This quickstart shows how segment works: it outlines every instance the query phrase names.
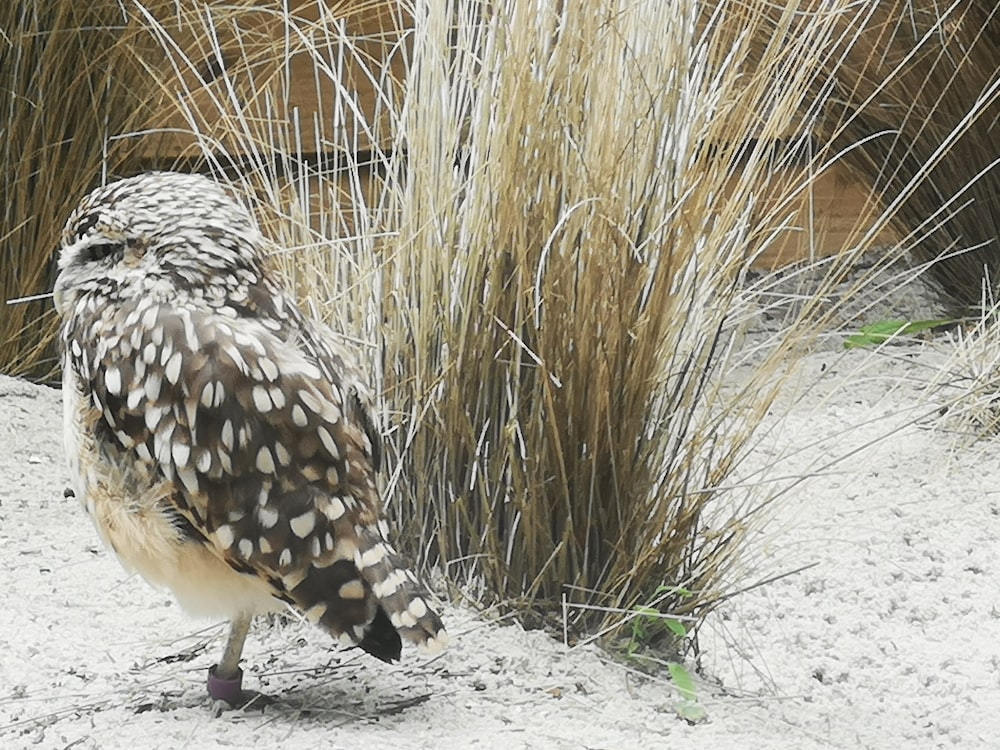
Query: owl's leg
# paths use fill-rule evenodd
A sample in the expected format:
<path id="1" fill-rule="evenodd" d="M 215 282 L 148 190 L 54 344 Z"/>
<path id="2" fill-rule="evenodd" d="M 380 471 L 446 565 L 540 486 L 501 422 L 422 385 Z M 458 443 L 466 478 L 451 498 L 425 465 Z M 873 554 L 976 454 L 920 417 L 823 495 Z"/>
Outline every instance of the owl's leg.
<path id="1" fill-rule="evenodd" d="M 242 685 L 243 672 L 239 667 L 240 658 L 253 615 L 249 613 L 242 613 L 231 621 L 229 636 L 220 662 L 209 669 L 208 684 L 208 690 L 211 697 L 216 700 L 223 700 L 231 704 L 239 702 L 243 696 Z"/>

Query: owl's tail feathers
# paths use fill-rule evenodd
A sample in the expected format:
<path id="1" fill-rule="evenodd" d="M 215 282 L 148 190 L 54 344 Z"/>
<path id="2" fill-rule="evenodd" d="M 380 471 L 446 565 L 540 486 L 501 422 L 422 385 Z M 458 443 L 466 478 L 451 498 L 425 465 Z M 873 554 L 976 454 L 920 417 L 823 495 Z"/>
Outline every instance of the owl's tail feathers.
<path id="1" fill-rule="evenodd" d="M 409 568 L 407 561 L 384 539 L 377 529 L 364 529 L 364 537 L 360 539 L 359 551 L 355 554 L 355 564 L 365 582 L 369 585 L 380 606 L 360 645 L 375 656 L 379 656 L 379 644 L 389 641 L 389 631 L 398 632 L 405 639 L 418 646 L 421 652 L 427 655 L 439 654 L 448 644 L 448 635 L 439 616 L 431 607 L 429 593 Z"/>

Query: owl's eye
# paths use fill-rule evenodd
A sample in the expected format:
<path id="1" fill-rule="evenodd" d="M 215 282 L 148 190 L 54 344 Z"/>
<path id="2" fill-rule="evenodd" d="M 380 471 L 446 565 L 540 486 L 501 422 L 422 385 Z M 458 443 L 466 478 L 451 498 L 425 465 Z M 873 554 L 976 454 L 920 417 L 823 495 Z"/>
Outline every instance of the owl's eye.
<path id="1" fill-rule="evenodd" d="M 117 253 L 121 254 L 123 247 L 121 243 L 108 240 L 103 241 L 96 241 L 92 244 L 88 245 L 84 253 L 84 257 L 88 262 L 99 261 Z"/>

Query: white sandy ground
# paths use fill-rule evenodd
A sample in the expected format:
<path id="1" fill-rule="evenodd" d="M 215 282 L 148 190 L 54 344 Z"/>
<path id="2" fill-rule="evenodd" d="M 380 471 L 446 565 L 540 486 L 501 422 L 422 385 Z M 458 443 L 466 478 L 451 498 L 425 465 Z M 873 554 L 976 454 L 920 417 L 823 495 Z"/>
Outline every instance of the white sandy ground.
<path id="1" fill-rule="evenodd" d="M 760 540 L 755 562 L 761 571 L 779 572 L 814 562 L 813 568 L 738 596 L 703 628 L 699 699 L 709 719 L 690 726 L 672 710 L 677 697 L 667 680 L 638 675 L 593 647 L 569 649 L 542 633 L 488 621 L 467 608 L 444 608 L 454 646 L 430 662 L 409 650 L 400 666 L 388 667 L 353 651 L 336 651 L 321 632 L 297 623 L 255 627 L 245 653 L 246 683 L 278 698 L 263 710 L 217 713 L 204 692 L 205 669 L 220 655 L 224 627 L 190 620 L 162 593 L 127 575 L 101 547 L 76 501 L 62 497 L 67 481 L 60 444 L 59 392 L 0 377 L 0 748 L 354 748 L 719 748 L 1000 748 L 1000 440 L 951 454 L 948 435 L 918 416 L 930 410 L 917 399 L 943 348 L 939 343 L 890 347 L 882 354 L 829 350 L 804 359 L 800 373 L 823 378 L 796 401 L 789 392 L 747 467 L 768 467 L 768 475 L 813 475 L 790 490 Z M 822 465 L 888 433 L 889 437 L 831 468 Z M 853 386 L 837 387 L 858 366 Z"/>

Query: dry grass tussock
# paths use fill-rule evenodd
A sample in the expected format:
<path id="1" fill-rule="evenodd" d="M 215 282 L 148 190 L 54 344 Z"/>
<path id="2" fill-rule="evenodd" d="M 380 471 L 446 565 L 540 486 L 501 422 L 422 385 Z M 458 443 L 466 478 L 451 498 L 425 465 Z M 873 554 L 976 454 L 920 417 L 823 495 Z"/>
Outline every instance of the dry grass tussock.
<path id="1" fill-rule="evenodd" d="M 927 399 L 939 407 L 940 427 L 952 436 L 954 448 L 961 450 L 970 447 L 976 440 L 996 438 L 1000 433 L 1000 305 L 989 288 L 985 286 L 980 305 L 983 312 L 974 324 L 957 329 L 949 337 L 950 348 L 942 365 L 931 380 L 927 389 Z"/>
<path id="2" fill-rule="evenodd" d="M 459 591 L 546 617 L 561 610 L 573 628 L 611 627 L 641 603 L 695 622 L 745 582 L 750 540 L 775 493 L 766 487 L 726 487 L 749 449 L 781 383 L 785 362 L 813 336 L 823 290 L 866 244 L 862 236 L 833 263 L 815 298 L 806 299 L 734 385 L 727 375 L 748 361 L 738 334 L 759 308 L 761 288 L 745 284 L 747 265 L 784 233 L 795 208 L 808 197 L 809 179 L 769 182 L 770 175 L 792 160 L 819 173 L 831 155 L 810 138 L 830 99 L 829 75 L 880 4 L 849 3 L 675 2 L 667 14 L 657 0 L 558 4 L 435 0 L 395 19 L 413 31 L 385 33 L 388 57 L 367 54 L 368 46 L 329 10 L 303 14 L 252 4 L 127 6 L 127 24 L 155 42 L 169 64 L 145 66 L 143 90 L 168 114 L 186 116 L 191 164 L 229 181 L 253 202 L 279 250 L 274 257 L 308 305 L 359 346 L 381 394 L 392 468 L 387 496 L 407 552 L 421 564 L 440 566 Z M 290 64 L 309 57 L 324 118 L 292 110 Z M 348 66 L 378 92 L 374 111 L 364 111 L 341 75 Z M 392 72 L 401 58 L 409 69 L 405 87 Z M 57 194 L 80 195 L 74 182 Z"/>

